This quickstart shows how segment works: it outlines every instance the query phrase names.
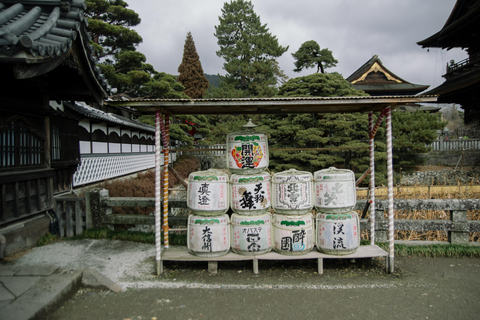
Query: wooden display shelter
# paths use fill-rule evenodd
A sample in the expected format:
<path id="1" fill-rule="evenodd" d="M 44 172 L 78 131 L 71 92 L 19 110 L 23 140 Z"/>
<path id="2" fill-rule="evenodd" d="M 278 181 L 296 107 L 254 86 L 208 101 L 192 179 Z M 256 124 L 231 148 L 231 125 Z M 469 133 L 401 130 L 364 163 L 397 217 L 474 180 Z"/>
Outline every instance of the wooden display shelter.
<path id="1" fill-rule="evenodd" d="M 156 124 L 156 174 L 155 197 L 155 222 L 157 274 L 161 274 L 163 270 L 163 261 L 167 260 L 184 261 L 209 261 L 209 269 L 216 269 L 216 262 L 228 260 L 253 260 L 254 273 L 258 273 L 258 260 L 269 260 L 318 259 L 318 274 L 323 273 L 323 259 L 334 258 L 357 258 L 386 257 L 386 268 L 389 273 L 394 273 L 394 231 L 392 133 L 391 113 L 397 106 L 413 103 L 437 102 L 437 96 L 361 96 L 359 97 L 321 97 L 299 98 L 254 98 L 220 99 L 155 99 L 120 101 L 107 101 L 111 105 L 133 107 L 143 114 L 155 114 Z M 168 236 L 168 168 L 169 146 L 169 121 L 170 115 L 177 114 L 279 114 L 302 113 L 356 113 L 354 112 L 369 113 L 369 122 L 370 184 L 370 237 L 371 241 L 370 245 L 360 247 L 355 253 L 343 256 L 328 255 L 316 251 L 300 256 L 291 256 L 281 255 L 273 252 L 261 255 L 247 256 L 230 253 L 224 256 L 210 258 L 196 257 L 185 250 L 169 249 Z M 388 237 L 389 247 L 387 252 L 375 245 L 375 181 L 374 137 L 377 131 L 384 118 L 386 122 L 387 148 L 388 202 Z M 161 146 L 162 140 L 165 163 L 164 168 L 164 178 L 161 182 L 160 168 Z M 164 249 L 162 253 L 161 240 L 161 216 L 163 210 Z M 163 182 L 163 207 L 161 210 L 160 191 Z M 375 124 L 373 116 L 374 112 L 381 112 Z"/>

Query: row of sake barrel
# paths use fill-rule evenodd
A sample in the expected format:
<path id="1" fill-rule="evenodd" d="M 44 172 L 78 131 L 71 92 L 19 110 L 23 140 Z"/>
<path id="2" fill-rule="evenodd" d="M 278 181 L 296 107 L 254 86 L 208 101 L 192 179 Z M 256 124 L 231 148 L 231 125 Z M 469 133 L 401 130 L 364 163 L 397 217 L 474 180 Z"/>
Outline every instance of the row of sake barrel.
<path id="1" fill-rule="evenodd" d="M 356 203 L 356 193 L 354 173 L 350 170 L 332 168 L 316 171 L 313 176 L 310 172 L 300 171 L 293 169 L 270 175 L 267 171 L 251 175 L 240 175 L 234 174 L 230 176 L 223 171 L 212 169 L 205 171 L 194 172 L 189 175 L 187 205 L 195 214 L 207 216 L 214 216 L 226 213 L 230 206 L 236 214 L 249 215 L 257 215 L 265 212 L 271 207 L 276 213 L 288 215 L 300 215 L 311 211 L 314 206 L 321 212 L 332 213 L 344 213 L 353 209 Z"/>
<path id="2" fill-rule="evenodd" d="M 214 217 L 209 217 L 194 215 L 189 215 L 187 246 L 191 253 L 198 256 L 211 257 L 220 256 L 228 253 L 230 249 L 236 253 L 246 255 L 258 255 L 270 252 L 272 248 L 279 253 L 285 255 L 301 255 L 306 254 L 312 250 L 315 243 L 319 251 L 329 254 L 343 255 L 355 252 L 360 244 L 360 235 L 358 215 L 353 211 L 343 214 L 317 214 L 315 226 L 313 215 L 309 213 L 302 215 L 289 216 L 278 214 L 267 213 L 255 216 L 232 214 L 231 222 L 228 215 L 224 214 Z"/>

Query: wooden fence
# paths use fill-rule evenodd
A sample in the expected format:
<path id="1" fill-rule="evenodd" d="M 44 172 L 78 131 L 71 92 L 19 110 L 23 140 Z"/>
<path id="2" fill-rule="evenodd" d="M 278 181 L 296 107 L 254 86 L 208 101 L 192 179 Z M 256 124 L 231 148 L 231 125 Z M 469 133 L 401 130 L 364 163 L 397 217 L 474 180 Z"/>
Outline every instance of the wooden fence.
<path id="1" fill-rule="evenodd" d="M 92 228 L 91 215 L 87 215 L 87 212 L 85 204 L 85 197 L 80 197 L 73 195 L 69 195 L 67 196 L 60 196 L 55 198 L 56 205 L 55 208 L 56 217 L 50 217 L 53 219 L 58 219 L 55 222 L 58 234 L 62 237 L 69 237 L 81 234 L 84 230 Z"/>
<path id="2" fill-rule="evenodd" d="M 480 210 L 480 199 L 433 199 L 411 200 L 395 199 L 394 210 L 441 210 L 449 213 L 449 220 L 433 220 L 395 219 L 395 230 L 418 231 L 422 232 L 433 231 L 443 231 L 448 233 L 448 241 L 452 244 L 469 244 L 469 234 L 473 232 L 480 232 L 480 220 L 467 220 L 467 211 L 472 210 Z M 106 225 L 113 227 L 118 224 L 124 225 L 129 224 L 154 225 L 154 216 L 112 214 L 112 207 L 155 207 L 154 198 L 141 198 L 109 197 L 107 189 L 97 192 L 92 192 L 86 197 L 93 223 L 94 228 Z M 375 229 L 377 242 L 387 242 L 388 221 L 385 217 L 385 212 L 389 210 L 387 200 L 376 200 L 376 222 Z M 187 231 L 187 217 L 175 217 L 169 213 L 169 224 L 176 231 Z M 186 200 L 179 200 L 169 199 L 169 212 L 174 208 L 187 208 Z M 370 230 L 368 219 L 361 218 L 360 223 L 361 230 Z M 358 200 L 355 210 L 363 211 L 368 200 Z M 183 228 L 177 228 L 178 224 L 182 224 Z M 424 244 L 418 241 L 414 243 Z"/>
<path id="3" fill-rule="evenodd" d="M 480 139 L 457 139 L 459 140 L 454 139 L 448 140 L 441 139 L 435 141 L 428 146 L 432 147 L 432 151 L 451 151 L 472 150 L 480 150 Z"/>

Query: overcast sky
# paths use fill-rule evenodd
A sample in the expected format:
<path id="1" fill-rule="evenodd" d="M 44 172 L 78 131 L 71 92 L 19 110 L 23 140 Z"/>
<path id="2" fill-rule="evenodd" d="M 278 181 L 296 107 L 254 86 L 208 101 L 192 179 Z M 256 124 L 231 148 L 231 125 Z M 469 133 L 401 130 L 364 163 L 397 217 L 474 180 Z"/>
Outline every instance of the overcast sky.
<path id="1" fill-rule="evenodd" d="M 291 78 L 311 74 L 317 70 L 309 69 L 300 73 L 293 72 L 294 60 L 291 54 L 297 51 L 303 42 L 314 40 L 323 48 L 328 48 L 339 62 L 335 68 L 329 68 L 326 72 L 339 72 L 345 79 L 376 54 L 389 70 L 405 80 L 416 84 L 431 85 L 430 89 L 440 85 L 445 80 L 441 77 L 445 72 L 447 62 L 451 60 L 459 61 L 467 57 L 467 53 L 459 49 L 443 50 L 434 48 L 424 49 L 415 43 L 434 34 L 442 28 L 454 7 L 456 0 L 257 0 L 252 0 L 255 13 L 260 16 L 261 24 L 267 24 L 270 33 L 277 37 L 280 45 L 289 46 L 289 50 L 278 59 L 281 69 Z M 225 0 L 127 0 L 129 7 L 138 13 L 143 22 L 135 28 L 144 40 L 137 49 L 146 55 L 148 63 L 152 64 L 157 71 L 176 75 L 183 56 L 183 49 L 187 33 L 191 31 L 205 74 L 224 74 L 223 65 L 224 60 L 216 55 L 218 48 L 217 39 L 214 34 Z"/>

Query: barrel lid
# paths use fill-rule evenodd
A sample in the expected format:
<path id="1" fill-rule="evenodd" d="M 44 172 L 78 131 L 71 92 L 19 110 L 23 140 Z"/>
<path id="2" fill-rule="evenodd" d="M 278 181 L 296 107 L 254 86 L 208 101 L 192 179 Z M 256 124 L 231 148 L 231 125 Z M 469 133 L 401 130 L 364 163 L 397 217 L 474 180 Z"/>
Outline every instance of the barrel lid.
<path id="1" fill-rule="evenodd" d="M 315 175 L 320 174 L 353 174 L 353 171 L 348 169 L 338 169 L 335 167 L 330 167 L 330 168 L 317 171 L 314 173 Z"/>
<path id="2" fill-rule="evenodd" d="M 288 170 L 272 174 L 275 176 L 273 177 L 284 176 L 290 176 L 303 175 L 307 175 L 312 176 L 312 174 L 310 172 L 306 171 L 300 171 L 296 169 L 290 169 Z"/>

